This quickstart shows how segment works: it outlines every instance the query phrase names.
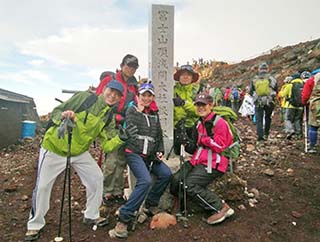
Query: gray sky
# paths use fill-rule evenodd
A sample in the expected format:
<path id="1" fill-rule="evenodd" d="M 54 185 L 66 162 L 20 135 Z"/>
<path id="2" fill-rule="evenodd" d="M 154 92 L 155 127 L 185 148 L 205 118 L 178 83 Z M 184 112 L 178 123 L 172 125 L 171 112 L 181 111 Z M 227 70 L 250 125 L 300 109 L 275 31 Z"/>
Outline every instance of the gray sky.
<path id="1" fill-rule="evenodd" d="M 175 62 L 182 64 L 201 57 L 207 60 L 211 59 L 235 62 L 255 56 L 278 45 L 285 46 L 299 43 L 320 37 L 319 18 L 320 0 L 291 1 L 283 0 L 256 1 L 252 0 L 233 1 L 201 0 L 156 1 L 140 0 L 131 1 L 85 0 L 57 0 L 53 1 L 43 0 L 0 0 L 0 87 L 12 91 L 34 97 L 40 114 L 48 113 L 57 104 L 54 100 L 55 96 L 64 99 L 70 97 L 61 95 L 61 89 L 85 89 L 90 85 L 98 85 L 98 79 L 101 72 L 105 70 L 114 70 L 118 67 L 123 56 L 128 53 L 134 54 L 139 58 L 140 66 L 136 74 L 144 77 L 148 74 L 148 26 L 151 3 L 175 5 L 175 44 L 174 54 Z"/>

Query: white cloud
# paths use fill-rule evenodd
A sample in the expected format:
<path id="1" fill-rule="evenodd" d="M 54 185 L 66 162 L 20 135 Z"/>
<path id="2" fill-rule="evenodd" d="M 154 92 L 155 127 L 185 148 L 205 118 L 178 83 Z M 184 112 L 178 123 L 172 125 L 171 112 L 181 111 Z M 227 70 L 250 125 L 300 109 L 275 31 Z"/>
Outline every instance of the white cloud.
<path id="1" fill-rule="evenodd" d="M 33 66 L 40 66 L 46 62 L 42 59 L 34 59 L 36 60 L 32 60 L 27 63 L 31 64 Z"/>

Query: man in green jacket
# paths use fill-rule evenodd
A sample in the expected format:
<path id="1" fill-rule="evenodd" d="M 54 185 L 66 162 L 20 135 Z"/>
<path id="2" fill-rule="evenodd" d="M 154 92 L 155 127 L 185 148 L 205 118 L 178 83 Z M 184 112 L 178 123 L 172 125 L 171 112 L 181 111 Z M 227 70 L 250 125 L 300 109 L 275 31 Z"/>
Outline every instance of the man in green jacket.
<path id="1" fill-rule="evenodd" d="M 102 201 L 103 187 L 103 175 L 99 167 L 88 151 L 91 144 L 96 138 L 100 138 L 100 142 L 104 152 L 108 153 L 118 147 L 130 138 L 134 138 L 137 132 L 136 127 L 130 127 L 117 134 L 114 123 L 105 121 L 110 119 L 110 115 L 113 115 L 112 106 L 119 102 L 123 91 L 123 87 L 121 83 L 114 80 L 108 83 L 103 93 L 94 99 L 96 101 L 85 110 L 76 112 L 87 99 L 91 95 L 95 95 L 88 92 L 80 92 L 76 94 L 71 98 L 54 109 L 51 115 L 53 124 L 45 133 L 41 147 L 39 157 L 37 179 L 34 191 L 33 192 L 32 205 L 27 226 L 27 232 L 25 236 L 25 241 L 33 241 L 38 239 L 40 230 L 45 226 L 45 216 L 49 208 L 51 191 L 54 183 L 58 175 L 64 171 L 66 167 L 66 157 L 68 153 L 68 138 L 66 134 L 61 140 L 58 136 L 59 127 L 65 118 L 73 121 L 75 126 L 72 131 L 71 152 L 71 165 L 79 176 L 86 189 L 87 202 L 83 220 L 84 224 L 95 224 L 102 227 L 108 223 L 107 219 L 100 217 L 99 210 Z"/>

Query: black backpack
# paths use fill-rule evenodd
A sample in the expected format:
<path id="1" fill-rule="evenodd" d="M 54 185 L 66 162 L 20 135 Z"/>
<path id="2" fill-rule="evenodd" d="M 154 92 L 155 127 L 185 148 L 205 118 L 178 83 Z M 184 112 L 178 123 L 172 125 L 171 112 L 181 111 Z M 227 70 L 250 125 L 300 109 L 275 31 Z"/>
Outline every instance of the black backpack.
<path id="1" fill-rule="evenodd" d="M 86 124 L 88 115 L 89 114 L 88 110 L 97 100 L 98 96 L 94 93 L 89 92 L 91 93 L 90 94 L 83 102 L 78 109 L 77 109 L 73 112 L 78 113 L 84 111 L 86 111 L 85 119 L 84 120 L 84 124 Z M 111 122 L 113 117 L 113 108 L 108 112 L 106 114 L 107 117 L 106 120 L 104 127 L 108 126 Z M 50 118 L 46 127 L 45 132 L 51 127 L 55 125 L 55 123 Z"/>
<path id="2" fill-rule="evenodd" d="M 291 96 L 288 101 L 289 101 L 289 103 L 295 107 L 302 107 L 301 97 L 304 84 L 299 82 L 293 82 L 292 85 Z"/>

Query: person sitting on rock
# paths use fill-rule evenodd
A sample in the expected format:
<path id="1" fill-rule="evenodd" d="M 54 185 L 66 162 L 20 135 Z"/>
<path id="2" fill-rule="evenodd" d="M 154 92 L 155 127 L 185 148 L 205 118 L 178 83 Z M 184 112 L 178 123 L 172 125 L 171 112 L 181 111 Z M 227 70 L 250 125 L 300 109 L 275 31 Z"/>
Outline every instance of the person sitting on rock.
<path id="1" fill-rule="evenodd" d="M 180 169 L 173 177 L 170 189 L 171 193 L 177 196 L 181 182 L 180 178 L 185 177 L 184 183 L 186 188 L 187 197 L 195 201 L 211 215 L 206 220 L 208 224 L 218 224 L 234 214 L 234 210 L 226 203 L 220 199 L 216 193 L 206 188 L 215 179 L 222 176 L 226 172 L 229 162 L 228 158 L 221 153 L 233 143 L 233 137 L 227 122 L 212 111 L 213 107 L 213 97 L 206 93 L 201 93 L 196 96 L 194 104 L 197 112 L 200 117 L 193 127 L 193 134 L 191 139 L 186 136 L 182 137 L 181 143 L 185 145 L 185 149 L 188 153 L 193 154 L 191 160 L 185 161 Z"/>
<path id="2" fill-rule="evenodd" d="M 142 83 L 138 90 L 138 102 L 127 109 L 126 116 L 126 124 L 129 126 L 137 126 L 138 130 L 138 135 L 136 140 L 128 141 L 125 147 L 125 154 L 128 165 L 133 174 L 137 180 L 134 188 L 128 200 L 124 205 L 120 207 L 119 214 L 119 220 L 114 229 L 110 230 L 109 234 L 111 238 L 117 237 L 124 238 L 128 237 L 128 224 L 133 223 L 135 219 L 135 214 L 139 209 L 145 199 L 144 206 L 147 214 L 152 215 L 158 205 L 160 198 L 165 190 L 171 179 L 171 169 L 162 161 L 164 153 L 163 137 L 158 112 L 158 108 L 154 100 L 155 95 L 152 83 Z M 150 173 L 154 174 L 157 178 L 155 183 L 151 188 L 152 182 L 152 178 Z"/>

